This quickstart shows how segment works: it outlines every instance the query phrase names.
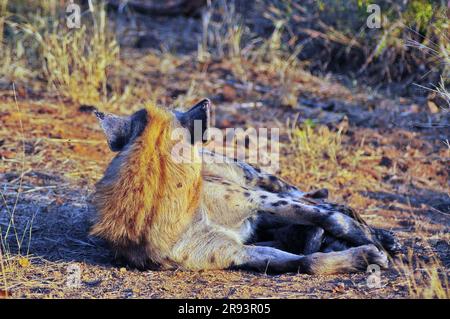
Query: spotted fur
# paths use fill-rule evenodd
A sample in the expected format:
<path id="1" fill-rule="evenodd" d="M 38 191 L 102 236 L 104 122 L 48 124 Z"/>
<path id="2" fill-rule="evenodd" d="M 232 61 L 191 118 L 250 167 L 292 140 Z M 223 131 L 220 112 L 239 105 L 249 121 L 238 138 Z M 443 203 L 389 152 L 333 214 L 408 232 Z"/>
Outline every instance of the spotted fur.
<path id="1" fill-rule="evenodd" d="M 192 139 L 173 140 L 171 133 L 173 129 L 184 126 L 191 130 L 193 121 L 198 118 L 207 124 L 210 100 L 203 100 L 186 113 L 172 113 L 150 105 L 136 116 L 124 117 L 97 113 L 111 148 L 119 152 L 109 165 L 103 178 L 97 183 L 93 201 L 99 214 L 91 233 L 107 240 L 118 255 L 134 266 L 145 268 L 152 264 L 168 268 L 179 267 L 187 269 L 219 269 L 234 268 L 281 272 L 289 271 L 326 274 L 363 270 L 367 263 L 376 263 L 386 267 L 387 258 L 373 243 L 381 247 L 379 240 L 389 236 L 384 233 L 378 234 L 342 207 L 327 203 L 320 198 L 327 192 L 305 193 L 284 181 L 257 168 L 237 160 L 213 161 L 223 156 L 198 148 L 198 143 Z M 177 163 L 170 154 L 175 143 L 183 143 L 194 155 L 210 158 L 201 162 Z"/>

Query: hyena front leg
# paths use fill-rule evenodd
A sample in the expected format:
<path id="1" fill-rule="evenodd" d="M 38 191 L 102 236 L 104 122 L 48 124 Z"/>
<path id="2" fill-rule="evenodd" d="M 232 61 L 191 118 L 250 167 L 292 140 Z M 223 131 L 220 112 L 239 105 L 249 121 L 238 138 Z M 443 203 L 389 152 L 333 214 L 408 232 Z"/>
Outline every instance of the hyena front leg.
<path id="1" fill-rule="evenodd" d="M 369 264 L 377 264 L 384 268 L 387 268 L 387 257 L 373 245 L 367 245 L 351 248 L 343 251 L 326 253 L 315 253 L 308 255 L 297 255 L 282 251 L 273 247 L 251 246 L 246 245 L 235 261 L 233 268 L 248 270 L 254 270 L 264 272 L 273 273 L 296 272 L 316 275 L 323 274 L 351 273 L 365 270 Z"/>
<path id="2" fill-rule="evenodd" d="M 253 270 L 272 273 L 297 272 L 301 273 L 318 274 L 346 273 L 366 270 L 367 264 L 377 264 L 383 267 L 387 267 L 387 257 L 373 245 L 366 245 L 353 248 L 341 252 L 317 253 L 306 255 L 299 255 L 286 252 L 275 248 L 249 245 L 245 245 L 235 236 L 221 227 L 201 220 L 189 227 L 177 244 L 172 249 L 169 258 L 182 268 L 195 270 L 200 269 L 234 269 Z"/>
<path id="3" fill-rule="evenodd" d="M 354 272 L 365 271 L 368 264 L 376 264 L 384 268 L 387 268 L 387 257 L 373 245 L 367 245 L 351 248 L 343 251 L 324 253 L 319 252 L 307 255 L 299 255 L 286 252 L 275 248 L 240 244 L 232 239 L 226 238 L 221 234 L 215 236 L 216 239 L 221 238 L 220 242 L 215 242 L 211 239 L 202 243 L 196 240 L 196 243 L 188 244 L 190 251 L 184 249 L 177 264 L 186 269 L 228 269 L 249 270 L 270 273 L 284 273 L 289 272 L 313 274 L 327 274 L 350 273 Z"/>

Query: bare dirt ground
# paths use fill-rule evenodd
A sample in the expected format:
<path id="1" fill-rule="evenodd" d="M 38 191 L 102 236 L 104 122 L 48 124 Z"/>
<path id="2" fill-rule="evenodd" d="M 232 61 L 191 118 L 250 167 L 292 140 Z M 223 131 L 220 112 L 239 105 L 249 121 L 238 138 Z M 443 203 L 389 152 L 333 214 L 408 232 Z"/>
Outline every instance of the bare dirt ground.
<path id="1" fill-rule="evenodd" d="M 366 286 L 367 274 L 359 274 L 321 277 L 295 274 L 275 276 L 233 271 L 188 272 L 182 271 L 140 271 L 122 268 L 112 263 L 113 257 L 101 241 L 87 236 L 92 212 L 87 203 L 87 197 L 112 156 L 93 115 L 79 110 L 75 105 L 63 105 L 55 99 L 34 99 L 18 91 L 18 105 L 13 100 L 11 91 L 3 92 L 1 117 L 1 175 L 2 191 L 11 212 L 19 189 L 21 190 L 13 216 L 19 239 L 23 238 L 22 253 L 28 252 L 30 263 L 17 261 L 16 267 L 6 271 L 9 293 L 15 297 L 102 297 L 109 298 L 132 297 L 155 298 L 188 297 L 201 298 L 277 297 L 288 298 L 400 298 L 408 296 L 408 285 L 404 277 L 394 270 L 382 272 L 383 288 L 371 289 Z M 242 107 L 243 103 L 215 102 L 218 127 L 231 126 L 238 123 L 248 126 L 275 125 L 297 115 L 328 122 L 330 126 L 341 123 L 341 117 L 346 115 L 349 124 L 343 143 L 345 149 L 360 148 L 362 138 L 364 153 L 368 160 L 362 161 L 354 177 L 377 181 L 372 191 L 362 191 L 352 187 L 355 181 L 337 181 L 332 192 L 332 199 L 346 202 L 358 209 L 370 224 L 394 230 L 405 244 L 404 255 L 409 247 L 421 260 L 430 261 L 429 254 L 437 254 L 448 271 L 450 264 L 449 228 L 450 224 L 450 204 L 448 180 L 448 150 L 440 138 L 445 131 L 432 128 L 418 129 L 413 126 L 439 116 L 416 110 L 414 105 L 387 100 L 378 100 L 376 111 L 369 112 L 366 104 L 348 100 L 346 89 L 323 81 L 324 91 L 334 96 L 322 99 L 313 106 L 302 106 L 297 109 L 274 107 L 257 106 L 253 108 Z M 295 156 L 287 146 L 283 147 L 281 175 L 305 189 L 333 185 L 333 177 L 313 185 L 307 184 L 307 177 L 296 175 Z M 81 288 L 66 287 L 68 264 L 78 264 L 83 272 Z M 9 222 L 8 212 L 3 204 L 0 224 L 4 230 Z M 11 233 L 9 240 L 14 251 L 15 236 Z M 311 85 L 315 87 L 320 80 L 313 78 Z M 23 125 L 23 141 L 20 125 L 21 121 Z"/>
<path id="2" fill-rule="evenodd" d="M 408 263 L 413 270 L 419 272 L 439 259 L 443 270 L 439 275 L 444 281 L 450 276 L 450 187 L 449 183 L 450 151 L 444 141 L 450 134 L 448 113 L 433 111 L 425 101 L 419 102 L 403 98 L 392 99 L 361 89 L 348 89 L 333 79 L 324 79 L 305 74 L 298 84 L 302 88 L 298 107 L 287 107 L 274 102 L 271 96 L 271 78 L 261 73 L 248 74 L 247 84 L 236 79 L 229 73 L 230 63 L 221 61 L 200 65 L 188 56 L 175 61 L 165 60 L 170 66 L 169 71 L 160 69 L 164 59 L 142 49 L 121 51 L 125 61 L 123 73 L 133 71 L 133 76 L 148 82 L 147 99 L 155 92 L 161 93 L 157 101 L 163 106 L 169 106 L 179 96 L 188 95 L 191 81 L 198 83 L 189 102 L 205 97 L 211 98 L 215 107 L 217 127 L 280 127 L 282 145 L 280 175 L 305 190 L 327 187 L 331 190 L 331 200 L 348 204 L 359 211 L 369 224 L 394 230 L 405 247 L 397 259 Z M 373 289 L 366 286 L 367 273 L 333 276 L 312 276 L 299 274 L 269 275 L 235 271 L 141 271 L 125 268 L 113 263 L 113 257 L 103 242 L 88 235 L 92 210 L 88 203 L 88 197 L 112 156 L 95 118 L 89 111 L 89 107 L 75 104 L 63 98 L 18 85 L 16 89 L 17 104 L 11 86 L 0 90 L 0 185 L 3 196 L 0 213 L 0 227 L 12 254 L 0 274 L 10 296 L 21 298 L 319 298 L 406 298 L 414 296 L 408 278 L 394 267 L 381 273 L 382 288 Z M 288 137 L 290 123 L 310 119 L 333 130 L 345 126 L 339 163 L 331 165 L 325 155 L 312 173 L 300 168 L 299 153 Z M 76 288 L 67 287 L 68 267 L 74 264 L 81 268 L 81 285 Z M 128 114 L 140 106 L 132 104 L 117 108 L 103 106 L 104 110 Z M 353 156 L 359 158 L 356 165 L 349 164 Z M 429 123 L 441 123 L 437 128 Z M 7 291 L 0 289 L 2 296 Z"/>

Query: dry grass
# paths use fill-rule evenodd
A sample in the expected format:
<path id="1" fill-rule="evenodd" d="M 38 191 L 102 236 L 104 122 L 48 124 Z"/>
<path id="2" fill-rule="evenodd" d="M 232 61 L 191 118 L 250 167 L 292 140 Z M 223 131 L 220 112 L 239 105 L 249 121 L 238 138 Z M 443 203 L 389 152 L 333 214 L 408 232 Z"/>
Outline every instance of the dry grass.
<path id="1" fill-rule="evenodd" d="M 236 13 L 234 2 L 221 0 L 209 3 L 207 10 L 204 11 L 202 18 L 202 36 L 201 40 L 198 44 L 198 52 L 197 56 L 200 62 L 205 62 L 212 58 L 212 56 L 221 59 L 226 57 L 230 58 L 242 56 L 242 38 L 245 31 L 241 19 L 240 15 Z M 211 18 L 220 11 L 222 13 L 214 20 Z"/>
<path id="2" fill-rule="evenodd" d="M 251 37 L 248 29 L 243 23 L 240 15 L 236 13 L 234 2 L 220 1 L 209 3 L 208 9 L 204 11 L 202 18 L 202 36 L 201 40 L 198 44 L 197 58 L 199 63 L 209 63 L 214 55 L 214 59 L 227 59 L 230 63 L 233 72 L 239 80 L 247 81 L 246 73 L 247 74 L 244 64 L 249 51 L 255 49 L 251 43 L 243 49 L 242 45 L 245 35 L 246 39 Z M 218 19 L 212 21 L 212 17 L 218 12 L 222 13 Z"/>
<path id="3" fill-rule="evenodd" d="M 101 4 L 91 12 L 93 23 L 88 32 L 87 26 L 83 24 L 80 29 L 68 30 L 63 26 L 51 32 L 47 32 L 37 38 L 42 38 L 43 52 L 43 58 L 46 60 L 45 71 L 47 75 L 48 82 L 55 86 L 62 95 L 70 98 L 75 102 L 82 104 L 95 105 L 102 101 L 106 103 L 107 97 L 107 74 L 108 68 L 114 66 L 117 62 L 119 51 L 119 47 L 108 29 L 106 15 L 106 10 L 103 4 Z"/>
<path id="4" fill-rule="evenodd" d="M 2 225 L 0 225 L 0 258 L 4 287 L 4 291 L 7 297 L 9 287 L 6 278 L 6 272 L 15 269 L 16 264 L 13 260 L 18 260 L 21 265 L 29 264 L 28 257 L 31 240 L 31 234 L 33 223 L 33 219 L 30 220 L 23 229 L 19 229 L 16 225 L 15 217 L 17 210 L 17 206 L 20 200 L 23 177 L 25 173 L 25 144 L 23 123 L 21 117 L 19 117 L 18 122 L 19 122 L 21 146 L 20 171 L 20 175 L 18 181 L 17 192 L 10 206 L 5 195 L 0 189 L 0 194 L 2 202 L 2 206 L 5 205 L 5 210 L 9 216 L 9 221 L 5 229 L 2 229 Z M 20 110 L 14 85 L 13 83 L 13 88 L 15 107 L 18 114 L 20 114 Z M 16 254 L 12 253 L 9 237 L 13 237 L 14 241 Z M 26 243 L 26 253 L 23 249 Z M 23 235 L 19 235 L 21 231 Z"/>
<path id="5" fill-rule="evenodd" d="M 233 2 L 217 1 L 204 12 L 202 38 L 198 45 L 197 58 L 199 63 L 209 63 L 212 57 L 226 61 L 236 80 L 244 84 L 251 83 L 251 73 L 266 74 L 270 79 L 272 101 L 277 104 L 296 107 L 300 88 L 298 83 L 302 75 L 303 64 L 297 58 L 302 48 L 300 45 L 287 45 L 283 36 L 287 35 L 285 28 L 286 20 L 270 17 L 274 28 L 271 36 L 266 39 L 257 36 L 244 24 L 242 19 L 236 12 Z M 213 21 L 211 17 L 221 11 L 220 20 Z M 290 43 L 296 43 L 296 39 L 291 37 Z"/>
<path id="6" fill-rule="evenodd" d="M 423 298 L 430 299 L 434 298 L 441 299 L 450 299 L 450 286 L 449 284 L 450 272 L 443 264 L 438 254 L 429 243 L 434 239 L 446 240 L 450 239 L 449 234 L 440 233 L 430 237 L 423 222 L 413 215 L 414 224 L 418 225 L 415 234 L 416 238 L 420 238 L 420 242 L 425 244 L 420 253 L 409 247 L 403 259 L 396 259 L 394 265 L 395 270 L 399 272 L 401 279 L 405 282 L 410 298 Z"/>
<path id="7" fill-rule="evenodd" d="M 46 61 L 46 73 L 49 82 L 54 85 L 63 96 L 69 97 L 75 102 L 82 104 L 91 104 L 95 105 L 102 101 L 107 101 L 107 70 L 116 63 L 118 56 L 119 48 L 115 41 L 108 37 L 106 22 L 106 13 L 103 6 L 94 17 L 97 22 L 92 35 L 91 27 L 88 34 L 85 24 L 79 29 L 73 30 L 65 34 L 55 33 L 45 34 L 43 38 L 44 54 L 43 54 Z"/>
<path id="8" fill-rule="evenodd" d="M 325 187 L 330 189 L 332 193 L 336 192 L 340 189 L 350 187 L 356 191 L 366 190 L 370 189 L 374 190 L 379 188 L 376 167 L 368 174 L 367 167 L 361 163 L 373 162 L 378 160 L 379 156 L 363 156 L 364 153 L 363 144 L 351 148 L 342 144 L 343 137 L 346 131 L 347 123 L 344 118 L 344 120 L 335 131 L 323 125 L 316 126 L 312 120 L 307 120 L 299 127 L 294 124 L 290 127 L 289 134 L 290 143 L 287 148 L 289 152 L 293 154 L 294 162 L 288 167 L 295 168 L 295 172 L 282 172 L 282 174 L 298 176 L 298 182 L 302 184 L 305 188 L 312 187 Z"/>
<path id="9" fill-rule="evenodd" d="M 441 260 L 434 253 L 428 262 L 426 262 L 417 258 L 413 250 L 409 249 L 407 255 L 407 261 L 399 260 L 395 266 L 403 280 L 405 281 L 408 288 L 409 296 L 412 298 L 423 298 L 430 299 L 434 298 L 441 299 L 450 299 L 449 271 L 442 264 Z"/>
<path id="10" fill-rule="evenodd" d="M 11 14 L 8 11 L 8 0 L 0 0 L 0 54 L 1 58 L 0 69 L 0 80 L 8 83 L 14 81 L 29 80 L 35 76 L 37 72 L 34 72 L 28 67 L 25 54 L 25 50 L 23 42 L 19 41 L 9 44 L 5 41 L 4 36 L 5 27 Z"/>
<path id="11" fill-rule="evenodd" d="M 108 27 L 107 22 L 105 5 L 101 3 L 94 7 L 94 11 L 88 11 L 80 28 L 69 29 L 65 23 L 65 19 L 59 19 L 56 12 L 63 11 L 64 7 L 56 1 L 45 3 L 33 4 L 37 14 L 30 17 L 21 16 L 21 21 L 17 22 L 14 15 L 7 11 L 7 1 L 3 0 L 1 7 L 1 25 L 7 25 L 17 34 L 12 41 L 21 51 L 4 48 L 3 63 L 7 69 L 1 70 L 1 74 L 8 74 L 10 80 L 28 78 L 41 74 L 46 80 L 50 88 L 55 88 L 61 96 L 70 98 L 74 102 L 80 104 L 98 104 L 107 100 L 107 90 L 108 70 L 117 63 L 119 54 L 119 47 Z M 23 60 L 27 62 L 16 65 Z M 88 22 L 87 17 L 92 17 Z M 29 52 L 25 52 L 26 47 Z"/>
<path id="12" fill-rule="evenodd" d="M 300 89 L 298 82 L 303 74 L 303 66 L 298 59 L 302 46 L 298 44 L 291 53 L 282 38 L 285 26 L 285 20 L 273 20 L 274 27 L 274 31 L 268 40 L 262 43 L 261 47 L 254 51 L 251 58 L 258 72 L 264 72 L 270 74 L 275 81 L 278 81 L 275 90 L 276 103 L 293 107 L 297 106 L 298 96 Z"/>

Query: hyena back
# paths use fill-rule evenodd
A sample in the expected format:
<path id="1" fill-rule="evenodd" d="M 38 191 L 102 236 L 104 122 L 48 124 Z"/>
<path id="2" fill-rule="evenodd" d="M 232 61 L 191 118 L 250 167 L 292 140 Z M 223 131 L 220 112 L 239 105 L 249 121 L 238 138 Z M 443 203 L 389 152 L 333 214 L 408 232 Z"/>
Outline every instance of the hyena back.
<path id="1" fill-rule="evenodd" d="M 170 112 L 156 107 L 150 106 L 128 117 L 123 117 L 96 112 L 111 150 L 119 152 L 108 167 L 103 178 L 97 183 L 93 201 L 99 215 L 91 233 L 107 240 L 116 253 L 130 264 L 140 268 L 156 265 L 166 268 L 203 269 L 222 269 L 233 268 L 275 272 L 299 272 L 315 274 L 343 273 L 365 270 L 367 265 L 373 263 L 387 267 L 387 256 L 381 249 L 394 250 L 398 245 L 390 232 L 370 228 L 342 207 L 324 202 L 325 191 L 304 193 L 293 186 L 244 162 L 228 159 L 224 161 L 210 160 L 219 155 L 201 149 L 199 145 L 203 138 L 199 141 L 181 138 L 174 139 L 171 133 L 175 128 L 185 127 L 195 137 L 193 121 L 202 121 L 202 132 L 207 129 L 211 104 L 206 98 L 186 112 Z M 182 143 L 193 155 L 211 157 L 208 161 L 179 162 L 172 155 L 173 145 Z"/>

